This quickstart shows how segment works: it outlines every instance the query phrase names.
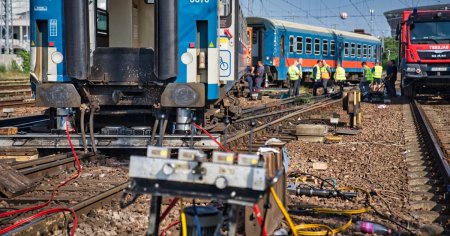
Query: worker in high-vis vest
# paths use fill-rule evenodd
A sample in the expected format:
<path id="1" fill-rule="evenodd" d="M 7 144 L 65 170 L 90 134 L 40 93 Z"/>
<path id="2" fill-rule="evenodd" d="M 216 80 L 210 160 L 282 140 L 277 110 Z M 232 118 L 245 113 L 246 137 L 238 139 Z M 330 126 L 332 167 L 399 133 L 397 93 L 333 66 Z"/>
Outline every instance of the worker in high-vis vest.
<path id="1" fill-rule="evenodd" d="M 362 93 L 364 98 L 367 98 L 369 94 L 369 86 L 373 81 L 373 75 L 372 70 L 369 66 L 368 67 L 366 62 L 362 62 L 363 74 L 363 78 L 361 79 L 359 87 L 361 92 Z"/>
<path id="2" fill-rule="evenodd" d="M 382 62 L 378 62 L 373 69 L 373 79 L 374 77 L 373 84 L 374 88 L 372 88 L 376 91 L 379 91 L 381 88 L 381 84 L 383 72 Z"/>
<path id="3" fill-rule="evenodd" d="M 340 92 L 343 93 L 344 89 L 344 85 L 346 80 L 346 74 L 345 70 L 341 65 L 341 63 L 338 63 L 336 69 L 334 76 L 334 79 L 340 88 Z"/>
<path id="4" fill-rule="evenodd" d="M 302 75 L 302 69 L 301 65 L 302 63 L 302 59 L 299 59 L 295 61 L 293 65 L 291 65 L 288 69 L 288 74 L 290 83 L 289 92 L 289 96 L 297 96 L 299 95 L 299 91 Z"/>
<path id="5" fill-rule="evenodd" d="M 317 62 L 315 66 L 313 68 L 313 72 L 311 80 L 313 81 L 313 96 L 317 96 L 317 88 L 321 86 L 321 68 L 323 65 L 322 60 L 317 60 Z"/>
<path id="6" fill-rule="evenodd" d="M 328 94 L 327 86 L 329 81 L 331 77 L 331 70 L 329 66 L 327 64 L 325 60 L 322 61 L 321 73 L 322 85 L 324 90 L 324 94 Z"/>

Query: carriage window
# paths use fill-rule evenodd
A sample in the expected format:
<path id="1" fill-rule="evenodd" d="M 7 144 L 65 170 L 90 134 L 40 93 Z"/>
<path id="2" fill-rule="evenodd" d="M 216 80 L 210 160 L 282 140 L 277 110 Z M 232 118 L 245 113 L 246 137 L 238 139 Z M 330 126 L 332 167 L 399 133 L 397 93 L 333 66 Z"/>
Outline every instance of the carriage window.
<path id="1" fill-rule="evenodd" d="M 336 45 L 334 40 L 333 40 L 331 41 L 330 42 L 330 56 L 335 56 L 336 52 Z"/>
<path id="2" fill-rule="evenodd" d="M 349 43 L 346 42 L 344 45 L 345 45 L 344 48 L 344 54 L 347 58 L 349 55 Z"/>
<path id="3" fill-rule="evenodd" d="M 306 50 L 305 48 L 306 54 L 311 54 L 312 52 L 312 38 L 306 38 Z"/>
<path id="4" fill-rule="evenodd" d="M 377 48 L 378 50 L 377 46 L 374 46 L 374 52 L 373 56 L 376 60 L 377 58 L 377 50 L 378 52 Z"/>
<path id="5" fill-rule="evenodd" d="M 107 34 L 108 32 L 108 15 L 106 11 L 101 9 L 97 9 L 97 33 Z"/>
<path id="6" fill-rule="evenodd" d="M 357 57 L 361 57 L 362 53 L 362 49 L 361 44 L 358 44 L 357 47 Z"/>
<path id="7" fill-rule="evenodd" d="M 315 39 L 314 42 L 314 54 L 316 55 L 320 55 L 320 39 Z"/>
<path id="8" fill-rule="evenodd" d="M 367 57 L 367 45 L 363 45 L 363 57 Z"/>
<path id="9" fill-rule="evenodd" d="M 222 17 L 230 15 L 231 11 L 231 1 L 229 0 L 220 0 L 219 10 L 221 18 Z"/>
<path id="10" fill-rule="evenodd" d="M 294 41 L 294 36 L 290 36 L 289 39 L 289 53 L 294 53 L 295 42 Z"/>
<path id="11" fill-rule="evenodd" d="M 355 57 L 356 51 L 356 47 L 355 43 L 352 43 L 351 46 L 351 57 Z"/>
<path id="12" fill-rule="evenodd" d="M 283 57 L 285 53 L 285 38 L 283 34 L 280 39 L 280 53 L 281 55 L 279 56 Z"/>
<path id="13" fill-rule="evenodd" d="M 324 56 L 327 56 L 328 54 L 328 40 L 323 40 L 322 48 L 322 52 Z"/>
<path id="14" fill-rule="evenodd" d="M 367 54 L 368 58 L 370 58 L 372 57 L 372 46 L 368 46 L 368 56 Z"/>
<path id="15" fill-rule="evenodd" d="M 297 37 L 297 53 L 301 54 L 303 51 L 303 37 Z"/>

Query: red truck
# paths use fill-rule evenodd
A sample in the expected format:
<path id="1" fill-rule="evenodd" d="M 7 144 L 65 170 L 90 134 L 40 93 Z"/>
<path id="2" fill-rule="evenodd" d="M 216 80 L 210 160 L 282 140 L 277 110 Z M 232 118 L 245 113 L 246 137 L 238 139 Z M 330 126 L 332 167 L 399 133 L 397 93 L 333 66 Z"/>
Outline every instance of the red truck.
<path id="1" fill-rule="evenodd" d="M 415 97 L 417 93 L 437 94 L 443 90 L 449 91 L 450 85 L 450 10 L 415 10 L 411 11 L 404 11 L 402 23 L 397 28 L 397 36 L 400 40 L 400 61 L 402 94 L 411 97 Z"/>

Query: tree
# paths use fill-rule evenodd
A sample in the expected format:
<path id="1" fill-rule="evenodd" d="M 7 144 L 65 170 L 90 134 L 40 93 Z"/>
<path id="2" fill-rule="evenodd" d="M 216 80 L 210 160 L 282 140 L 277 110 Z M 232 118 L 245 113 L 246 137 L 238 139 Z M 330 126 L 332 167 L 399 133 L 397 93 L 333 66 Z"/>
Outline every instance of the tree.
<path id="1" fill-rule="evenodd" d="M 395 38 L 391 37 L 386 37 L 388 38 L 384 38 L 384 49 L 382 57 L 382 61 L 384 66 L 386 65 L 388 60 L 393 60 L 398 61 L 399 56 L 398 54 L 399 50 L 398 46 L 398 42 Z"/>

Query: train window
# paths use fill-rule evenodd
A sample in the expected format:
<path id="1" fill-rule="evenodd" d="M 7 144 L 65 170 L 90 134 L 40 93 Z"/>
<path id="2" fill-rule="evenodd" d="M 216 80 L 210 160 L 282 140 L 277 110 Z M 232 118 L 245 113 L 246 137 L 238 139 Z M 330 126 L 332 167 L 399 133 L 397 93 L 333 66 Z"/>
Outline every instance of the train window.
<path id="1" fill-rule="evenodd" d="M 316 55 L 320 55 L 320 39 L 315 39 L 314 42 L 314 54 Z"/>
<path id="2" fill-rule="evenodd" d="M 333 40 L 331 41 L 330 42 L 330 56 L 335 56 L 336 52 L 336 44 L 334 40 Z"/>
<path id="3" fill-rule="evenodd" d="M 294 36 L 290 36 L 289 39 L 289 53 L 294 53 L 295 49 L 294 46 L 295 48 L 295 43 Z"/>
<path id="4" fill-rule="evenodd" d="M 372 57 L 372 46 L 368 46 L 368 52 L 367 57 L 370 58 Z"/>
<path id="5" fill-rule="evenodd" d="M 374 51 L 373 56 L 376 60 L 377 58 L 377 46 L 372 47 L 374 48 Z"/>
<path id="6" fill-rule="evenodd" d="M 285 51 L 285 38 L 283 34 L 280 39 L 280 56 L 283 57 L 284 57 Z"/>
<path id="7" fill-rule="evenodd" d="M 323 56 L 327 56 L 328 54 L 328 40 L 323 40 L 322 47 L 322 52 Z"/>
<path id="8" fill-rule="evenodd" d="M 311 54 L 312 52 L 312 38 L 306 38 L 306 50 L 305 48 L 306 54 Z"/>
<path id="9" fill-rule="evenodd" d="M 351 46 L 351 57 L 355 57 L 356 51 L 356 47 L 355 43 L 352 43 Z"/>
<path id="10" fill-rule="evenodd" d="M 297 53 L 301 54 L 303 51 L 303 37 L 297 37 Z"/>
<path id="11" fill-rule="evenodd" d="M 106 11 L 105 10 L 97 9 L 97 33 L 107 34 L 108 32 L 108 15 Z"/>
<path id="12" fill-rule="evenodd" d="M 362 48 L 361 44 L 358 44 L 357 47 L 357 57 L 361 57 L 362 55 Z"/>
<path id="13" fill-rule="evenodd" d="M 349 55 L 349 43 L 347 42 L 343 45 L 345 45 L 344 48 L 344 56 L 348 57 Z"/>
<path id="14" fill-rule="evenodd" d="M 367 57 L 367 45 L 363 45 L 363 57 Z"/>

